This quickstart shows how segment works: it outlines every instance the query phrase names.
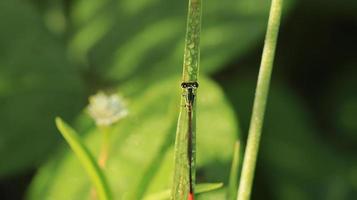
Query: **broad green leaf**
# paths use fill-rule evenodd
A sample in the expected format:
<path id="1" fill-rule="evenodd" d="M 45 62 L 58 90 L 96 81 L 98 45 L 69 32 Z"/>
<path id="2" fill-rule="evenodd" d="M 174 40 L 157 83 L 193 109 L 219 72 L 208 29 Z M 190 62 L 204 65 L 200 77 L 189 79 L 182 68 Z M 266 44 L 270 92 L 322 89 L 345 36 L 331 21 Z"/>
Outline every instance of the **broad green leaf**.
<path id="1" fill-rule="evenodd" d="M 37 167 L 54 149 L 59 138 L 52 120 L 57 114 L 71 120 L 79 110 L 83 100 L 83 88 L 78 72 L 66 60 L 65 47 L 53 38 L 45 29 L 41 19 L 27 1 L 11 0 L 1 0 L 0 5 L 0 84 L 0 156 L 3 161 L 0 166 L 0 176 L 10 175 L 29 168 Z"/>
<path id="2" fill-rule="evenodd" d="M 129 116 L 117 124 L 112 131 L 112 149 L 105 173 L 113 190 L 113 199 L 141 199 L 146 195 L 159 192 L 171 187 L 173 170 L 173 149 L 177 116 L 179 106 L 179 97 L 180 86 L 178 77 L 167 80 L 163 80 L 137 92 L 135 87 L 124 89 L 128 102 Z M 237 135 L 236 119 L 220 88 L 211 81 L 201 77 L 200 96 L 198 100 L 197 125 L 197 159 L 198 173 L 205 174 L 197 181 L 202 182 L 214 182 L 212 181 L 226 182 L 229 171 L 229 166 L 233 151 L 232 147 Z M 39 171 L 34 180 L 29 191 L 28 199 L 65 199 L 72 200 L 88 197 L 91 185 L 81 166 L 71 152 L 66 151 L 55 157 Z M 94 155 L 98 154 L 98 146 L 100 142 L 100 133 L 89 124 L 90 119 L 82 116 L 81 123 L 85 126 L 76 130 L 87 130 L 84 141 Z"/>
<path id="3" fill-rule="evenodd" d="M 105 79 L 116 80 L 126 80 L 130 77 L 147 77 L 148 73 L 155 78 L 157 74 L 177 74 L 181 73 L 184 39 L 186 27 L 187 5 L 188 1 L 173 1 L 169 3 L 163 0 L 132 1 L 128 0 L 80 0 L 75 2 L 71 10 L 71 20 L 74 27 L 73 35 L 70 40 L 70 55 L 78 62 L 89 65 Z M 212 0 L 203 2 L 203 18 L 201 48 L 202 66 L 201 71 L 205 73 L 212 73 L 223 67 L 234 58 L 236 59 L 243 55 L 246 51 L 259 44 L 259 40 L 263 37 L 265 30 L 270 1 L 248 0 L 222 0 L 218 2 Z M 294 0 L 290 0 L 286 2 L 288 9 Z"/>
<path id="4" fill-rule="evenodd" d="M 60 118 L 56 118 L 56 124 L 63 137 L 64 137 L 79 161 L 80 161 L 83 167 L 88 174 L 92 182 L 96 189 L 99 200 L 107 200 L 111 199 L 110 194 L 110 190 L 106 179 L 103 173 L 94 157 L 82 141 L 78 134 L 67 124 Z"/>
<path id="5" fill-rule="evenodd" d="M 195 187 L 195 193 L 198 194 L 208 192 L 221 188 L 223 185 L 223 183 L 203 183 L 201 184 L 197 184 Z M 167 190 L 157 193 L 149 195 L 148 196 L 143 199 L 145 200 L 166 200 L 170 199 L 170 191 L 168 188 Z"/>

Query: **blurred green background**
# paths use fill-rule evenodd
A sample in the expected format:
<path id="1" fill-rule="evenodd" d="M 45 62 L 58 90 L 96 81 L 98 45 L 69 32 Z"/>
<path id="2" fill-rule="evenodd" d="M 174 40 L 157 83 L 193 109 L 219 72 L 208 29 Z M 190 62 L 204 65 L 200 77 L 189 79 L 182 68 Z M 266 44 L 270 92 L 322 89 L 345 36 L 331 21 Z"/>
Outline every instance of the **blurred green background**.
<path id="1" fill-rule="evenodd" d="M 187 7 L 187 1 L 138 0 L 0 0 L 0 199 L 77 199 L 88 193 L 91 186 L 54 126 L 54 117 L 59 115 L 76 127 L 95 153 L 99 138 L 92 121 L 83 113 L 88 96 L 99 90 L 119 91 L 127 99 L 131 116 L 114 130 L 120 133 L 113 139 L 114 149 L 109 171 L 112 178 L 111 182 L 118 191 L 125 193 L 123 199 L 139 199 L 147 194 L 169 187 L 172 164 L 172 152 L 179 94 L 179 76 L 181 71 Z M 357 74 L 357 1 L 351 0 L 285 0 L 285 10 L 278 45 L 270 95 L 252 199 L 292 200 L 319 199 L 330 200 L 355 199 L 357 195 Z M 198 181 L 227 181 L 234 140 L 238 136 L 244 144 L 249 121 L 270 3 L 270 0 L 204 0 L 203 5 L 203 18 L 201 47 L 201 82 L 198 118 Z M 200 199 L 220 199 L 223 195 L 218 191 Z M 143 169 L 134 171 L 140 165 Z"/>

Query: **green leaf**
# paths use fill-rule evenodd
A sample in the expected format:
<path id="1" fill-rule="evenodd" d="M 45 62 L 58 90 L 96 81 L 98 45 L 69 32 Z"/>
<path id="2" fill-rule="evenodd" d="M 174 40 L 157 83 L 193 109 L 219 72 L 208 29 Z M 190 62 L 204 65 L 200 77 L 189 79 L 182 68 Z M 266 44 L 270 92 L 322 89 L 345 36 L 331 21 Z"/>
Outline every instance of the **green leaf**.
<path id="1" fill-rule="evenodd" d="M 203 183 L 201 184 L 197 184 L 195 190 L 195 194 L 198 194 L 212 191 L 220 188 L 223 187 L 223 183 Z M 167 190 L 157 193 L 149 195 L 145 197 L 144 196 L 144 200 L 166 200 L 170 198 L 170 191 L 168 188 Z"/>
<path id="2" fill-rule="evenodd" d="M 196 199 L 199 200 L 226 200 L 226 191 L 225 189 L 221 189 L 219 190 L 215 190 L 208 193 L 203 193 L 197 196 Z"/>
<path id="3" fill-rule="evenodd" d="M 198 194 L 208 192 L 215 190 L 216 190 L 223 187 L 223 183 L 200 183 L 202 184 L 197 184 L 196 187 L 196 193 Z"/>
<path id="4" fill-rule="evenodd" d="M 141 199 L 146 195 L 159 192 L 171 187 L 173 171 L 173 150 L 176 124 L 180 89 L 179 78 L 171 78 L 167 80 L 163 80 L 143 88 L 133 87 L 134 83 L 126 85 L 122 90 L 128 101 L 129 116 L 117 124 L 112 131 L 111 150 L 105 173 L 113 190 L 113 196 L 117 199 Z M 197 181 L 204 182 L 211 182 L 215 181 L 226 182 L 229 172 L 229 165 L 233 150 L 233 144 L 236 139 L 237 130 L 236 119 L 232 110 L 221 89 L 213 82 L 201 76 L 200 96 L 198 100 L 197 125 L 197 161 L 198 173 L 205 174 Z M 48 199 L 52 198 L 73 200 L 88 197 L 90 190 L 90 182 L 75 157 L 69 152 L 65 152 L 53 158 L 37 174 L 29 190 L 28 199 Z M 80 122 L 85 125 L 76 130 L 87 130 L 83 140 L 94 155 L 98 155 L 100 140 L 100 133 L 93 127 L 93 123 L 88 117 L 82 116 Z M 207 121 L 212 122 L 207 125 Z"/>
<path id="5" fill-rule="evenodd" d="M 80 111 L 83 100 L 83 86 L 78 71 L 66 61 L 65 46 L 51 36 L 46 30 L 40 17 L 36 12 L 35 8 L 31 7 L 28 1 L 10 0 L 1 0 L 0 5 L 0 42 L 1 46 L 0 53 L 0 148 L 0 157 L 5 161 L 0 164 L 0 177 L 12 175 L 29 168 L 35 168 L 51 154 L 60 138 L 52 121 L 57 114 L 71 120 Z"/>
<path id="6" fill-rule="evenodd" d="M 110 196 L 110 191 L 109 186 L 103 173 L 94 157 L 81 140 L 77 133 L 67 124 L 60 118 L 56 118 L 56 123 L 57 127 L 62 135 L 66 140 L 69 145 L 81 163 L 83 167 L 87 172 L 96 189 L 98 196 L 100 200 L 107 200 L 111 199 Z"/>
<path id="7" fill-rule="evenodd" d="M 198 85 L 193 88 L 182 88 L 181 95 L 179 117 L 177 124 L 174 155 L 175 163 L 174 168 L 173 185 L 171 191 L 171 200 L 177 200 L 186 199 L 189 192 L 194 195 L 195 191 L 196 175 L 196 102 Z M 182 80 L 182 84 L 191 83 L 196 83 L 197 85 L 198 80 L 200 57 L 200 45 L 202 17 L 202 5 L 201 0 L 188 0 L 188 11 L 184 52 L 183 67 Z"/>
<path id="8" fill-rule="evenodd" d="M 105 79 L 118 80 L 125 80 L 139 76 L 148 78 L 148 73 L 153 76 L 157 74 L 181 74 L 182 58 L 186 26 L 187 6 L 187 1 L 175 1 L 168 3 L 163 0 L 148 0 L 144 1 L 118 0 L 109 1 L 97 0 L 78 0 L 71 8 L 71 19 L 75 30 L 70 42 L 70 48 L 71 56 L 79 62 L 88 64 Z M 255 0 L 242 0 L 238 2 L 234 0 L 221 0 L 220 2 L 212 1 L 205 1 L 203 7 L 203 18 L 201 48 L 202 73 L 212 73 L 223 67 L 233 59 L 237 59 L 259 43 L 256 42 L 264 35 L 270 2 Z M 291 1 L 287 1 L 287 7 L 291 7 Z"/>

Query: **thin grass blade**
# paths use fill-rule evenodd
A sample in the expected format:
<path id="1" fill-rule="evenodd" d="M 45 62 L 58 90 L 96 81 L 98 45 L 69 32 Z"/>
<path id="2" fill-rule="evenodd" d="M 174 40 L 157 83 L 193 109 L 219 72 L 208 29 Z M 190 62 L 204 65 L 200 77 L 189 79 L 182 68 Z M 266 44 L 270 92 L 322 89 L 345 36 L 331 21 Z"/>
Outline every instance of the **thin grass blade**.
<path id="1" fill-rule="evenodd" d="M 268 23 L 267 31 L 265 39 L 264 48 L 260 67 L 254 102 L 247 143 L 244 158 L 237 199 L 240 200 L 249 200 L 250 198 L 253 182 L 255 169 L 258 153 L 264 118 L 270 84 L 271 75 L 273 66 L 278 35 L 280 24 L 283 5 L 283 0 L 272 0 Z"/>
<path id="2" fill-rule="evenodd" d="M 240 161 L 240 142 L 238 141 L 237 140 L 234 146 L 234 150 L 231 168 L 229 180 L 229 183 L 227 193 L 227 200 L 236 200 L 237 196 L 238 178 L 239 167 Z"/>
<path id="3" fill-rule="evenodd" d="M 60 118 L 58 116 L 55 121 L 58 129 L 69 145 L 72 150 L 75 154 L 90 178 L 94 185 L 97 192 L 98 198 L 101 200 L 111 200 L 111 195 L 110 191 L 109 186 L 102 170 L 101 170 L 94 157 L 89 150 L 82 141 L 74 129 L 73 129 Z"/>
<path id="4" fill-rule="evenodd" d="M 186 90 L 182 89 L 181 105 L 176 134 L 175 147 L 175 156 L 174 179 L 171 195 L 171 200 L 187 200 L 190 186 L 192 186 L 192 193 L 194 193 L 195 183 L 195 149 L 196 127 L 196 100 L 191 106 L 193 107 L 188 108 L 186 100 L 184 97 Z M 201 0 L 189 0 L 185 45 L 184 54 L 183 70 L 182 83 L 192 83 L 198 81 L 198 77 L 200 57 L 200 48 L 201 14 Z M 188 149 L 190 149 L 190 153 L 188 153 Z M 192 155 L 188 158 L 188 154 Z M 191 125 L 188 124 L 190 120 Z"/>

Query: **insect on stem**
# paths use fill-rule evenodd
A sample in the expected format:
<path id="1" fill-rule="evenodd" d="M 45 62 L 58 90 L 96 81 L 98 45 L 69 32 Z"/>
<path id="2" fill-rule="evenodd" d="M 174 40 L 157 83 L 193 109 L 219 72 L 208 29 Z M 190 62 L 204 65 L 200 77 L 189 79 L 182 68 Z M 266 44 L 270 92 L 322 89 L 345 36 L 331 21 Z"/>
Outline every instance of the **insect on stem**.
<path id="1" fill-rule="evenodd" d="M 187 130 L 188 140 L 187 153 L 188 157 L 189 175 L 189 193 L 188 200 L 194 200 L 193 181 L 193 172 L 192 174 L 193 168 L 192 163 L 194 162 L 193 151 L 193 127 L 192 123 L 193 113 L 193 107 L 196 95 L 196 90 L 198 87 L 198 83 L 196 82 L 183 82 L 181 85 L 182 88 L 186 90 L 186 94 L 185 95 L 186 99 L 186 103 L 185 105 L 187 109 L 188 128 Z"/>

